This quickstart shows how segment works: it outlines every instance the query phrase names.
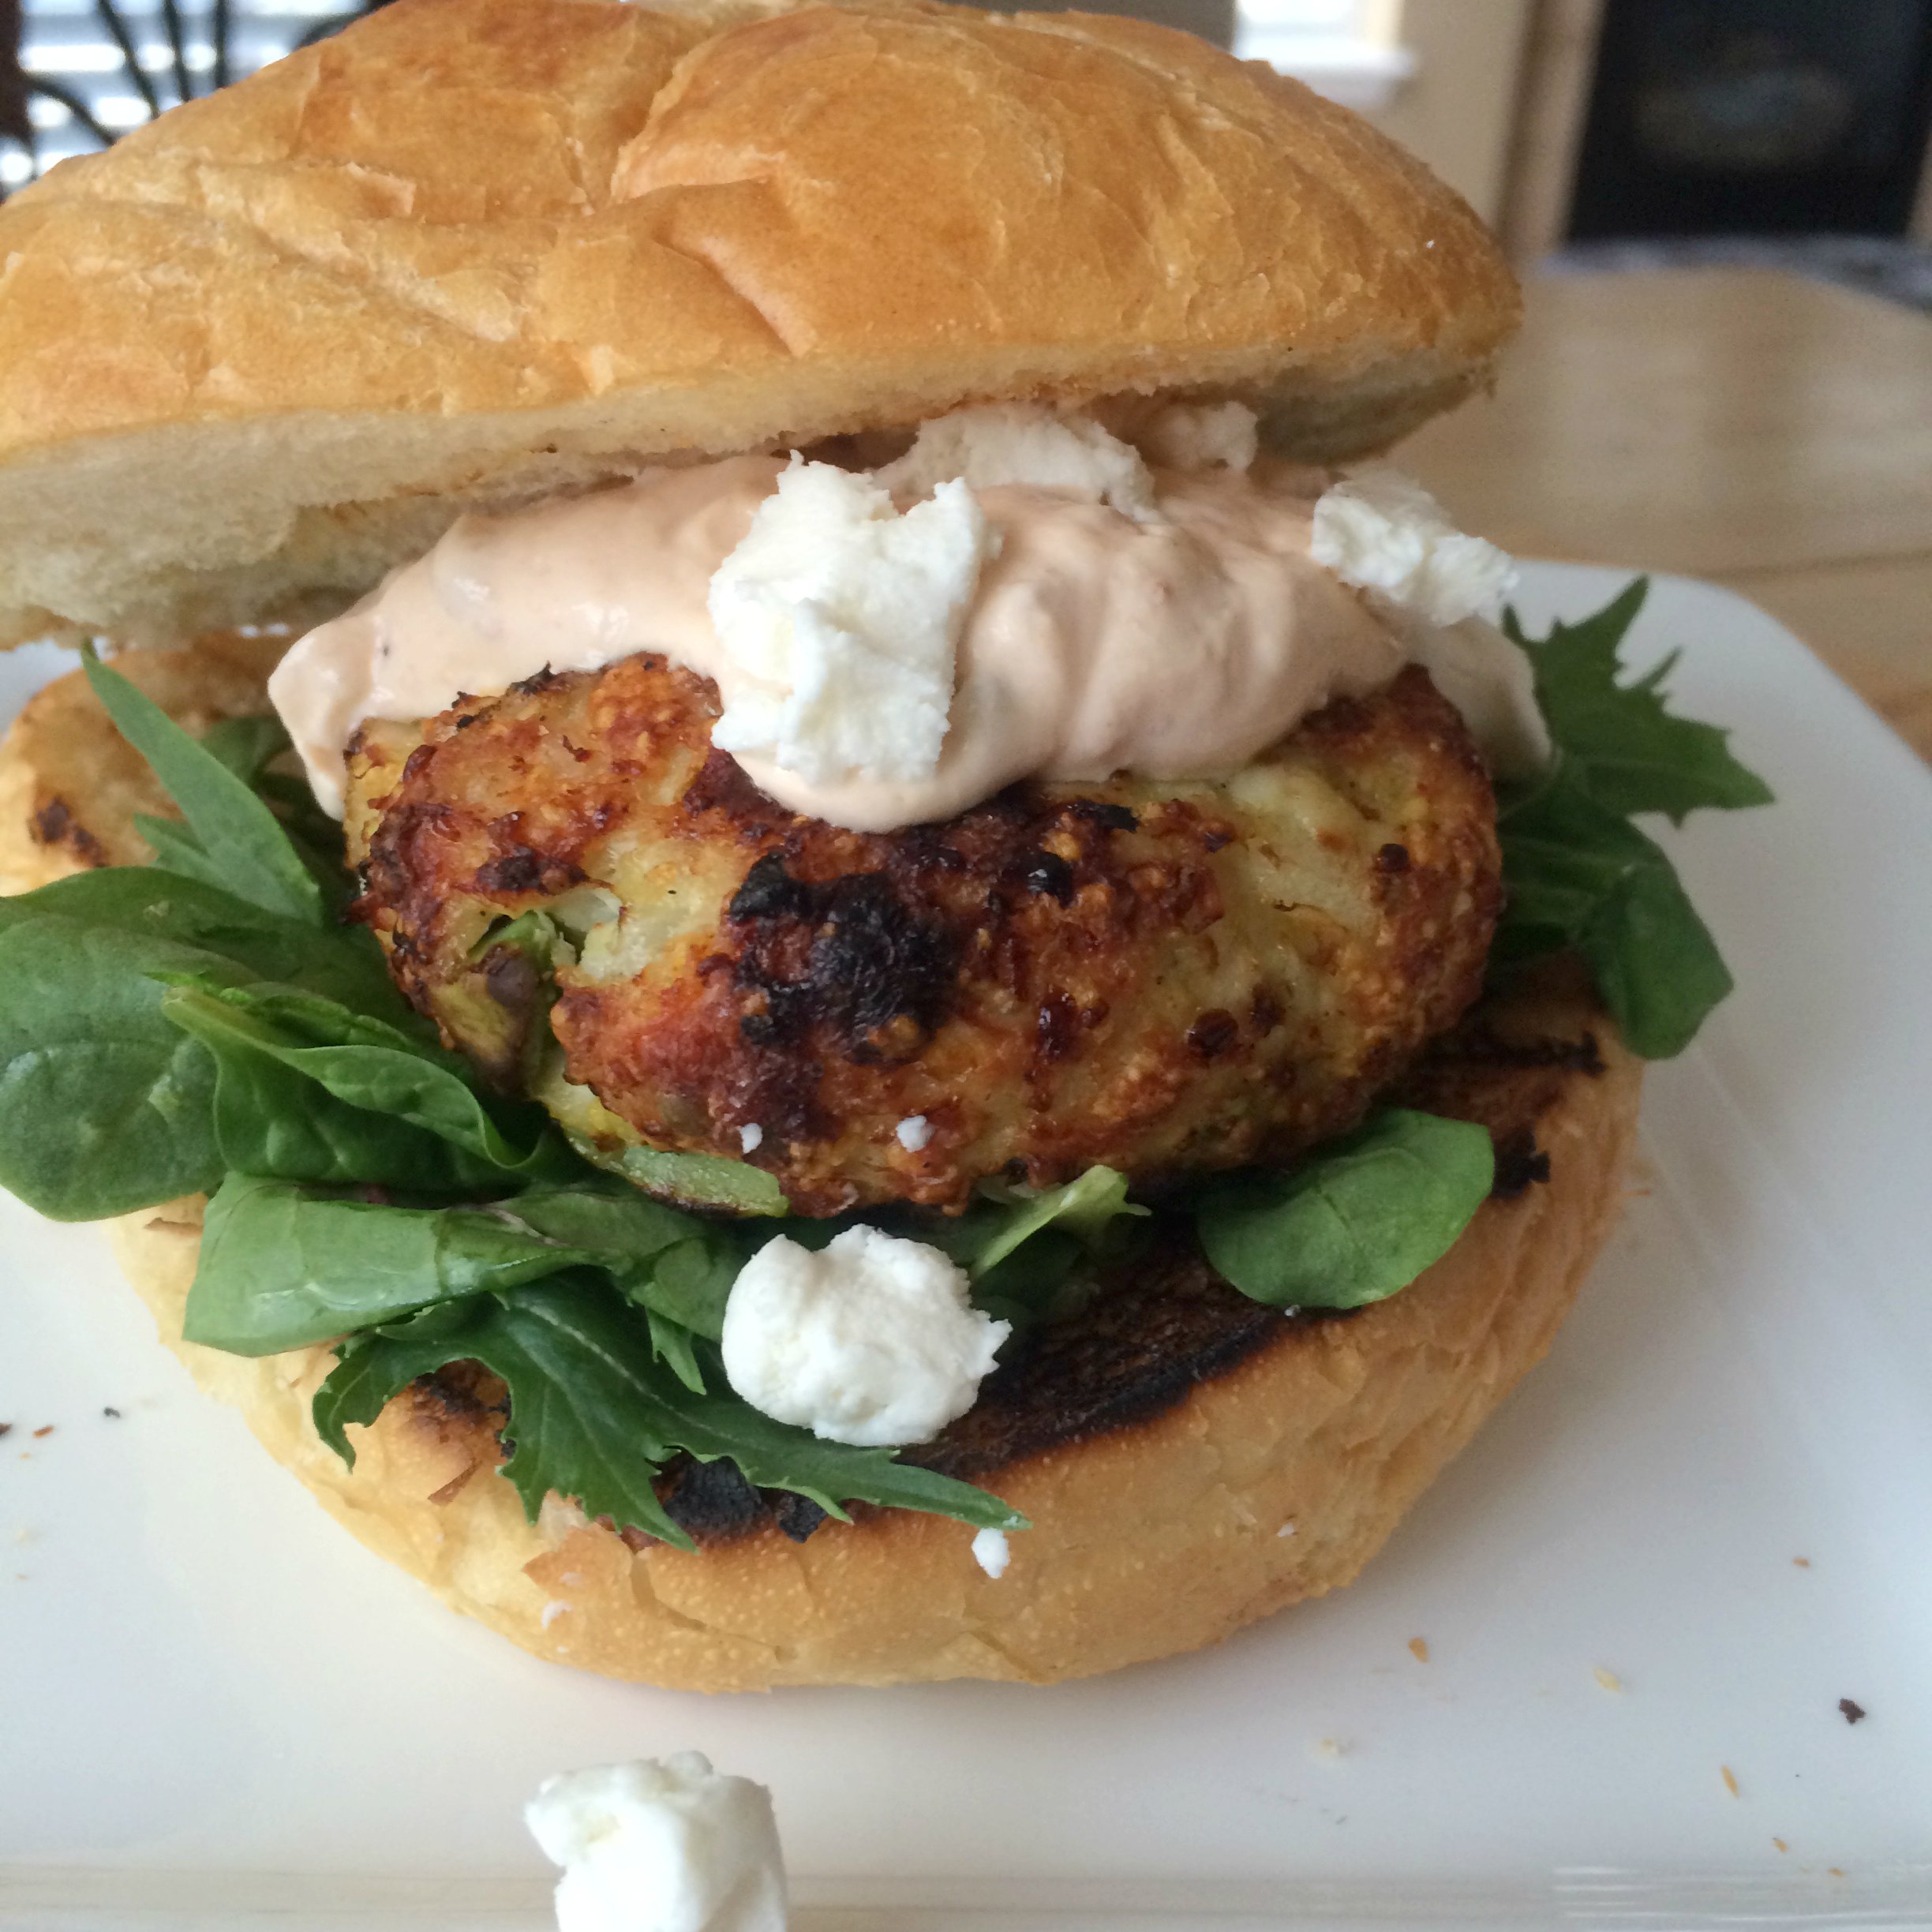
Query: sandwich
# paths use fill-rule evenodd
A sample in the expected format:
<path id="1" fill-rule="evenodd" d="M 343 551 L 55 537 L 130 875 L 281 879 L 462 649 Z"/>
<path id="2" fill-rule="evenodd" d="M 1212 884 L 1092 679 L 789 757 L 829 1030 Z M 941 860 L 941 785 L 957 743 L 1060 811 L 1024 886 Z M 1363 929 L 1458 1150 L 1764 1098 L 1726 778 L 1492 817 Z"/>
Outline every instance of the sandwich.
<path id="1" fill-rule="evenodd" d="M 1179 34 L 1119 18 L 990 13 L 916 1 L 657 10 L 595 0 L 404 0 L 51 176 L 0 211 L 0 636 L 83 642 L 88 661 L 29 703 L 0 764 L 0 1183 L 47 1215 L 105 1220 L 166 1341 L 357 1536 L 519 1644 L 578 1667 L 686 1688 L 1081 1676 L 1190 1649 L 1351 1578 L 1549 1342 L 1618 1214 L 1643 1061 L 1680 1050 L 1730 979 L 1638 814 L 1759 803 L 1762 784 L 1616 656 L 1643 591 L 1535 640 L 1503 612 L 1511 566 L 1377 459 L 1408 430 L 1488 384 L 1520 304 L 1496 245 L 1453 193 L 1341 107 Z"/>

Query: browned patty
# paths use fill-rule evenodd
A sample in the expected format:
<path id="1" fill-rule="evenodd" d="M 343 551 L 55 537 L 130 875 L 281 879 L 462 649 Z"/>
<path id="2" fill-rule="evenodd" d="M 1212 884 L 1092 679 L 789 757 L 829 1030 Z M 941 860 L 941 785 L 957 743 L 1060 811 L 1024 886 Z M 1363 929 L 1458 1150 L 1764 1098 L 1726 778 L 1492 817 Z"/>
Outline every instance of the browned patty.
<path id="1" fill-rule="evenodd" d="M 501 1077 L 524 1080 L 577 1132 L 613 1147 L 627 1141 L 738 1159 L 746 1128 L 796 1211 L 817 1215 L 896 1200 L 956 1208 L 988 1176 L 1049 1185 L 1103 1163 L 1148 1184 L 1200 1169 L 1282 1159 L 1352 1124 L 1428 1040 L 1451 1024 L 1478 992 L 1500 893 L 1491 787 L 1460 717 L 1417 668 L 1373 698 L 1335 704 L 1226 782 L 1020 784 L 953 820 L 877 836 L 849 832 L 784 811 L 710 747 L 715 687 L 657 657 L 637 657 L 598 672 L 542 677 L 414 726 L 371 724 L 351 751 L 350 844 L 367 882 L 360 904 L 409 997 Z M 509 919 L 541 909 L 575 938 L 551 1009 L 526 957 L 494 938 Z M 897 1129 L 916 1117 L 931 1137 L 908 1148 Z"/>

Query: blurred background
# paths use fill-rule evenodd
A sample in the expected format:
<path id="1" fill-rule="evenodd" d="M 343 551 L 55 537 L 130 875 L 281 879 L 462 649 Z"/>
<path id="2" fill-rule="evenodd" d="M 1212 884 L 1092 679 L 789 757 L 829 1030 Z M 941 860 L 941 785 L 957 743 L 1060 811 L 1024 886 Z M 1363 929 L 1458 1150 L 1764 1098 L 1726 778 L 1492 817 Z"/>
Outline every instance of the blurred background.
<path id="1" fill-rule="evenodd" d="M 1470 526 L 1524 553 L 1574 556 L 1698 574 L 1734 586 L 1787 620 L 1924 747 L 1932 734 L 1932 0 L 1132 0 L 1114 9 L 1185 28 L 1291 74 L 1361 111 L 1425 159 L 1493 225 L 1526 276 L 1529 319 L 1495 396 L 1423 432 L 1402 455 Z M 0 192 L 341 24 L 343 0 L 0 0 Z"/>
<path id="2" fill-rule="evenodd" d="M 1533 261 L 1557 249 L 1646 247 L 1676 257 L 1675 244 L 1726 238 L 1733 258 L 1787 260 L 1798 237 L 1812 238 L 1819 271 L 1881 280 L 1895 255 L 1906 293 L 1927 301 L 1918 249 L 1869 244 L 1932 242 L 1927 149 L 1932 122 L 1932 0 L 1129 0 L 1112 9 L 1189 29 L 1289 73 L 1362 112 L 1426 159 L 1498 228 L 1519 260 Z M 330 29 L 356 8 L 323 0 L 0 0 L 0 184 L 16 187 L 62 157 L 99 146 L 179 98 L 244 74 Z"/>

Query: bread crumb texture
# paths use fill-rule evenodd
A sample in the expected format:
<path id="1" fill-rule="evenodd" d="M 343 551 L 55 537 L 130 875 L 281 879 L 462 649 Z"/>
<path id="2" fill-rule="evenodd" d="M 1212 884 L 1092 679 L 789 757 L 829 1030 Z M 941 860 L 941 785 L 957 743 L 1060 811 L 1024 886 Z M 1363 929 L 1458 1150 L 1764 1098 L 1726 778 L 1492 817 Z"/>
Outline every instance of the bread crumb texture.
<path id="1" fill-rule="evenodd" d="M 665 455 L 718 452 L 923 420 L 973 400 L 1181 393 L 1249 400 L 1277 447 L 1320 459 L 1378 448 L 1484 382 L 1520 306 L 1507 266 L 1471 212 L 1413 158 L 1297 83 L 1165 28 L 1082 14 L 1006 16 L 921 3 L 656 9 L 593 0 L 401 0 L 335 36 L 55 170 L 0 209 L 0 642 L 91 628 L 137 639 L 338 606 L 470 507 L 500 508 L 628 474 Z"/>

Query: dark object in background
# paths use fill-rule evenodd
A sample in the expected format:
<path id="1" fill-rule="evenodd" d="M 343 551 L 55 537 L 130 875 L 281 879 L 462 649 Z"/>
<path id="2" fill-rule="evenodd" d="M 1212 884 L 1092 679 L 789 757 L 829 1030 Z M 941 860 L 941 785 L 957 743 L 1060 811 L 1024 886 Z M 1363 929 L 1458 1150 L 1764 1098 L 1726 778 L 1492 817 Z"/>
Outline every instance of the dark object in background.
<path id="1" fill-rule="evenodd" d="M 91 24 L 99 38 L 118 50 L 121 66 L 113 78 L 138 96 L 150 118 L 171 106 L 223 87 L 240 74 L 231 56 L 238 21 L 232 0 L 210 0 L 204 10 L 185 13 L 178 0 L 159 0 L 158 15 L 141 10 L 137 0 L 118 6 L 114 0 L 95 0 L 92 19 L 75 17 L 68 32 L 82 38 Z M 28 0 L 0 0 L 0 146 L 15 145 L 35 159 L 39 143 L 31 110 L 35 98 L 56 103 L 88 139 L 102 148 L 110 144 L 117 134 L 95 117 L 82 91 L 45 74 L 25 73 L 21 60 Z M 387 3 L 387 0 L 352 0 L 341 13 L 315 22 L 293 41 L 295 47 L 309 45 Z M 164 42 L 163 65 L 159 72 L 137 58 L 140 50 Z M 0 200 L 5 199 L 6 183 L 0 181 Z"/>
<path id="2" fill-rule="evenodd" d="M 0 0 L 0 140 L 9 140 L 26 145 L 32 140 L 25 78 L 20 66 L 18 52 L 24 24 L 21 0 Z"/>
<path id="3" fill-rule="evenodd" d="M 1575 240 L 1705 234 L 1829 233 L 1899 235 L 1906 231 L 1932 125 L 1932 0 L 1609 0 L 1577 179 L 1569 235 Z"/>

